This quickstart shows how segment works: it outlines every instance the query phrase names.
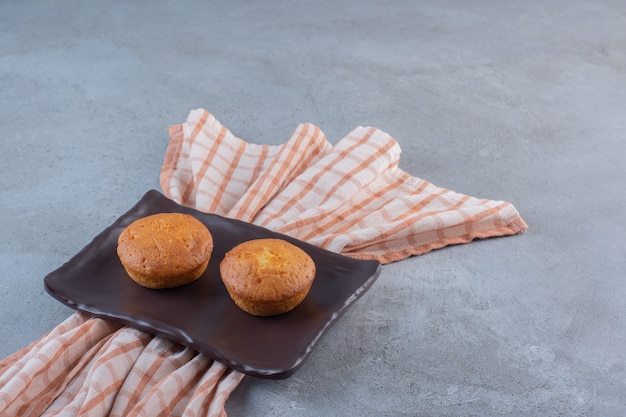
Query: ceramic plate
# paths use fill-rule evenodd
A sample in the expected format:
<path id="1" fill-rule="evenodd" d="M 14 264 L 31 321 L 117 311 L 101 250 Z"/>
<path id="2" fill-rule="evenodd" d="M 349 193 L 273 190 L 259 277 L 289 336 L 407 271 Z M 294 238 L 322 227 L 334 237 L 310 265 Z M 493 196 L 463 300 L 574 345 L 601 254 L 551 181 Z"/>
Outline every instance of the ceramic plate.
<path id="1" fill-rule="evenodd" d="M 151 189 L 136 205 L 100 234 L 78 254 L 43 280 L 49 294 L 70 307 L 98 317 L 114 320 L 188 346 L 236 370 L 257 377 L 277 379 L 289 377 L 301 366 L 323 334 L 374 282 L 380 271 L 380 262 L 357 260 L 336 254 L 261 227 L 184 207 L 170 200 L 157 191 Z M 118 236 L 133 220 L 160 212 L 179 212 L 192 214 L 209 228 L 214 238 L 214 249 L 206 272 L 196 282 L 164 291 L 142 288 L 129 278 L 120 262 L 116 252 Z M 226 252 L 243 241 L 266 237 L 282 238 L 304 249 L 316 263 L 316 277 L 309 293 L 303 302 L 291 312 L 271 317 L 255 317 L 240 310 L 231 300 L 221 280 L 218 266 Z"/>

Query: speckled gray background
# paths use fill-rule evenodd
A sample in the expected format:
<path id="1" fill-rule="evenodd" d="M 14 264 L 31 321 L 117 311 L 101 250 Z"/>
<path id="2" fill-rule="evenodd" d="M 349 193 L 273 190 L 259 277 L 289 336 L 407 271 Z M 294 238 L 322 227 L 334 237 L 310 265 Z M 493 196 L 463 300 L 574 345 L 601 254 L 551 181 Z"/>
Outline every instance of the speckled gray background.
<path id="1" fill-rule="evenodd" d="M 626 203 L 626 6 L 623 1 L 338 1 L 206 2 L 196 1 L 110 2 L 68 1 L 5 1 L 0 4 L 0 354 L 6 356 L 34 340 L 72 313 L 43 291 L 42 277 L 65 262 L 158 182 L 159 171 L 168 140 L 167 126 L 184 121 L 190 109 L 205 107 L 238 136 L 253 142 L 279 144 L 287 139 L 300 121 L 316 123 L 333 143 L 358 125 L 375 126 L 395 136 L 403 150 L 401 169 L 462 194 L 513 202 L 531 228 L 525 234 L 451 247 L 384 267 L 379 280 L 322 339 L 310 360 L 291 378 L 280 382 L 246 378 L 227 403 L 230 416 L 626 416 L 626 229 L 623 214 Z"/>

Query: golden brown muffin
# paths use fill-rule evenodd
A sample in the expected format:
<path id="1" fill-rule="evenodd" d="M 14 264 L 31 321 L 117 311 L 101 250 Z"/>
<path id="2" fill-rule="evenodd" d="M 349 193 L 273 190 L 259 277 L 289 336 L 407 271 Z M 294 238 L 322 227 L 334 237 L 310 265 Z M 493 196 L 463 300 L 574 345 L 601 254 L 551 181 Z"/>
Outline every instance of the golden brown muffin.
<path id="1" fill-rule="evenodd" d="M 179 213 L 161 213 L 148 216 L 137 220 L 130 224 L 119 236 L 117 252 L 122 264 L 131 278 L 141 286 L 154 289 L 170 288 L 189 283 L 199 278 L 206 270 L 213 248 L 213 242 L 212 235 L 204 224 L 191 215 Z"/>
<path id="2" fill-rule="evenodd" d="M 269 316 L 281 314 L 292 310 L 304 300 L 313 282 L 316 272 L 315 263 L 308 254 L 298 247 L 283 240 L 269 238 L 252 240 L 241 243 L 227 253 L 220 265 L 220 271 L 222 279 L 231 298 L 241 309 L 255 316 Z"/>

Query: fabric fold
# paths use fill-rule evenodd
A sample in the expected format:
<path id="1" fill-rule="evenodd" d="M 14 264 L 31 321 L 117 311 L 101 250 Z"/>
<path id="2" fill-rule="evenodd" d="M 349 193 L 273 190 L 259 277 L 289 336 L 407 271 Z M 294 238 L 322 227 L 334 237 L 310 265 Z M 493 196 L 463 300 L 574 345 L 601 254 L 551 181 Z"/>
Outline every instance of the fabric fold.
<path id="1" fill-rule="evenodd" d="M 516 234 L 526 230 L 527 226 L 513 205 L 505 201 L 482 199 L 438 187 L 427 181 L 399 169 L 401 150 L 396 140 L 388 134 L 373 127 L 358 127 L 332 146 L 318 127 L 307 123 L 299 125 L 290 139 L 284 145 L 274 146 L 251 144 L 235 136 L 203 108 L 191 112 L 186 122 L 171 128 L 171 141 L 166 156 L 161 173 L 161 188 L 168 197 L 181 204 L 234 218 L 242 219 L 314 244 L 328 250 L 361 259 L 375 259 L 383 263 L 393 262 L 449 245 L 469 242 L 474 239 Z M 180 192 L 191 187 L 195 193 Z"/>
<path id="2" fill-rule="evenodd" d="M 168 416 L 225 416 L 224 406 L 227 398 L 243 378 L 243 374 L 232 370 L 189 348 L 129 327 L 123 327 L 113 322 L 90 317 L 82 313 L 75 313 L 40 340 L 0 374 L 0 415 L 27 417 L 78 416 L 95 417 Z"/>

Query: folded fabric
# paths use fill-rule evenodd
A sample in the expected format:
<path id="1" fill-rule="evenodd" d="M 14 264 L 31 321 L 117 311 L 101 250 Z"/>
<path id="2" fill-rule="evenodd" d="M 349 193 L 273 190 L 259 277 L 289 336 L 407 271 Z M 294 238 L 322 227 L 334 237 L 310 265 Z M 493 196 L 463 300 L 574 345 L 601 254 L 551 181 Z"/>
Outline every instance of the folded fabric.
<path id="1" fill-rule="evenodd" d="M 0 367 L 0 415 L 21 417 L 50 416 L 146 416 L 225 416 L 224 403 L 243 376 L 191 349 L 113 322 L 90 317 L 81 313 L 75 313 L 38 341 L 8 358 L 8 364 Z"/>
<path id="2" fill-rule="evenodd" d="M 474 239 L 515 234 L 528 228 L 515 208 L 508 202 L 479 199 L 434 186 L 399 169 L 400 148 L 393 138 L 376 128 L 358 127 L 332 146 L 318 127 L 307 123 L 298 126 L 291 138 L 282 146 L 255 145 L 236 137 L 204 109 L 191 111 L 186 123 L 170 127 L 170 141 L 161 171 L 161 188 L 166 195 L 180 204 L 257 224 L 351 257 L 392 262 L 448 245 L 468 242 Z M 226 400 L 244 376 L 195 351 L 162 338 L 111 322 L 75 313 L 44 337 L 0 362 L 0 416 L 82 416 L 93 417 L 116 416 L 225 416 Z"/>
<path id="3" fill-rule="evenodd" d="M 285 145 L 273 146 L 252 144 L 236 137 L 204 109 L 191 111 L 186 123 L 169 128 L 171 140 L 161 172 L 161 188 L 168 197 L 181 204 L 260 225 L 351 257 L 378 260 L 385 264 L 452 244 L 465 243 L 474 239 L 515 234 L 526 230 L 527 226 L 513 205 L 508 202 L 480 199 L 435 186 L 427 181 L 410 175 L 399 168 L 401 150 L 398 143 L 389 135 L 373 127 L 358 127 L 332 146 L 318 127 L 311 124 L 300 124 Z"/>

